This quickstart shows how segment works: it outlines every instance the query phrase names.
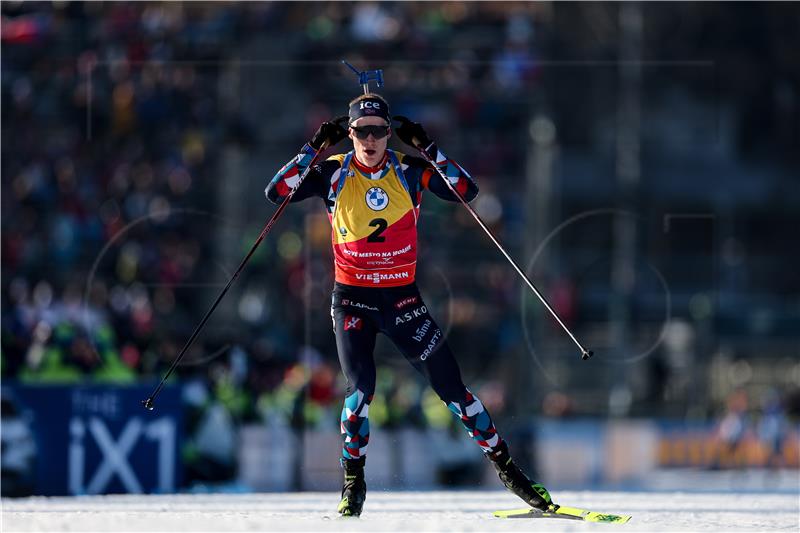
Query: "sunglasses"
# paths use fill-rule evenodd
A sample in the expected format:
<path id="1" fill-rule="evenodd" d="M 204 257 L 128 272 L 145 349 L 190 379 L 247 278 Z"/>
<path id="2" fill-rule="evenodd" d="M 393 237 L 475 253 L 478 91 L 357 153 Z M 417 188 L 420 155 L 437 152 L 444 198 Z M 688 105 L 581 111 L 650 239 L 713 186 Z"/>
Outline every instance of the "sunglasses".
<path id="1" fill-rule="evenodd" d="M 370 134 L 377 140 L 384 138 L 389 134 L 390 130 L 389 126 L 373 125 L 358 127 L 350 126 L 357 138 L 361 140 L 367 139 Z"/>

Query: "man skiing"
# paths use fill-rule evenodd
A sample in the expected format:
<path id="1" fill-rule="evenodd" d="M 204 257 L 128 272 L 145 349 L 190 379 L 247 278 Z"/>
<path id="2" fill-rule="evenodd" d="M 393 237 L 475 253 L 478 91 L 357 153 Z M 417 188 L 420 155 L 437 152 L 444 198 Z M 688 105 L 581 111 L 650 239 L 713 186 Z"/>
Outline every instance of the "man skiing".
<path id="1" fill-rule="evenodd" d="M 344 483 L 338 512 L 346 516 L 360 516 L 366 495 L 364 470 L 369 434 L 368 410 L 375 389 L 376 373 L 373 355 L 377 332 L 388 336 L 412 365 L 428 379 L 435 392 L 458 418 L 495 468 L 504 485 L 531 506 L 540 510 L 556 509 L 547 490 L 539 483 L 532 482 L 513 462 L 506 445 L 480 401 L 462 382 L 459 367 L 442 333 L 424 303 L 415 282 L 418 216 L 424 189 L 446 201 L 459 201 L 426 160 L 386 149 L 392 133 L 390 109 L 384 97 L 368 92 L 349 103 L 349 115 L 323 123 L 301 152 L 278 172 L 266 189 L 267 198 L 277 204 L 284 200 L 318 152 L 348 137 L 353 141 L 353 151 L 335 155 L 312 167 L 291 198 L 292 203 L 315 195 L 323 199 L 331 223 L 335 273 L 331 312 L 339 360 L 348 384 L 341 419 L 343 442 L 341 463 L 344 469 Z M 473 178 L 454 161 L 446 157 L 428 137 L 421 125 L 401 116 L 395 116 L 400 125 L 394 131 L 406 145 L 423 148 L 467 202 L 475 198 L 479 190 Z"/>

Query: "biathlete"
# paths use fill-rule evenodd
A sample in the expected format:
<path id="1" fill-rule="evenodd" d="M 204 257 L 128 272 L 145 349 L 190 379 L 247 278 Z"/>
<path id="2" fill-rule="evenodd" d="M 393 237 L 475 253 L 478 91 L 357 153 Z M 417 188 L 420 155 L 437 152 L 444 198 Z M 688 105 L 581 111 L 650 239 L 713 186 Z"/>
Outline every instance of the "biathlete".
<path id="1" fill-rule="evenodd" d="M 341 417 L 343 442 L 341 463 L 344 469 L 344 483 L 338 512 L 349 517 L 361 514 L 366 495 L 364 469 L 369 436 L 368 410 L 375 390 L 376 374 L 373 352 L 378 331 L 388 336 L 408 361 L 427 378 L 437 395 L 457 417 L 494 466 L 505 486 L 531 506 L 544 510 L 555 507 L 547 490 L 539 483 L 532 482 L 512 460 L 506 443 L 499 435 L 488 413 L 478 398 L 463 385 L 458 364 L 438 325 L 430 314 L 415 283 L 417 251 L 417 223 L 423 191 L 428 190 L 443 200 L 458 201 L 434 169 L 423 159 L 386 149 L 392 133 L 389 107 L 385 99 L 373 92 L 356 97 L 349 105 L 349 115 L 323 123 L 301 152 L 279 171 L 266 189 L 267 199 L 280 204 L 294 187 L 318 151 L 349 137 L 353 143 L 353 151 L 332 156 L 312 168 L 294 193 L 292 203 L 311 197 L 322 197 L 332 226 L 332 242 L 335 265 L 335 280 L 331 310 L 339 360 L 348 384 Z M 407 145 L 421 144 L 461 195 L 469 202 L 478 195 L 478 187 L 469 174 L 437 148 L 419 124 L 397 115 L 396 135 Z"/>

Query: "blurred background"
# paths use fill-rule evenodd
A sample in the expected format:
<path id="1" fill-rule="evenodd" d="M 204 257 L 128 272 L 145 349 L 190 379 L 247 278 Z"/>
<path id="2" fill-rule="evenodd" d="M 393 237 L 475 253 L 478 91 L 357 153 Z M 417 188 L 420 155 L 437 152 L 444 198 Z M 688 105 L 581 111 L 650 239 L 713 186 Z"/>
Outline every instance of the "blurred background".
<path id="1" fill-rule="evenodd" d="M 422 123 L 441 148 L 474 175 L 482 191 L 473 205 L 595 358 L 585 361 L 463 208 L 428 195 L 422 206 L 418 284 L 461 364 L 464 380 L 487 406 L 520 462 L 552 488 L 624 487 L 646 489 L 797 488 L 800 409 L 800 276 L 796 272 L 800 223 L 800 5 L 788 3 L 266 3 L 156 3 L 2 2 L 2 495 L 126 492 L 333 490 L 340 488 L 338 419 L 344 390 L 328 314 L 333 281 L 330 226 L 320 201 L 293 204 L 276 225 L 185 358 L 150 414 L 140 408 L 276 208 L 262 196 L 267 183 L 324 121 L 341 114 L 360 89 L 341 58 L 363 69 L 382 68 L 391 110 Z M 379 371 L 368 473 L 372 488 L 501 487 L 464 430 L 389 342 L 380 337 L 375 356 Z M 390 148 L 409 150 L 392 138 Z"/>

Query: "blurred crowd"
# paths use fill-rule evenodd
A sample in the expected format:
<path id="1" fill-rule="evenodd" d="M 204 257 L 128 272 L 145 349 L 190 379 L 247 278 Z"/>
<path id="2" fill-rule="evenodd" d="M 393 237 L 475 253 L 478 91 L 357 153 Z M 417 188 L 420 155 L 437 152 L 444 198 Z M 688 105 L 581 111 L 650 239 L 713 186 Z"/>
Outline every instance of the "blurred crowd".
<path id="1" fill-rule="evenodd" d="M 717 450 L 710 464 L 716 468 L 732 468 L 746 466 L 764 466 L 772 468 L 779 468 L 787 466 L 798 467 L 798 443 L 792 428 L 794 424 L 789 413 L 797 412 L 800 397 L 796 393 L 792 395 L 782 395 L 777 389 L 768 389 L 756 400 L 744 389 L 737 389 L 728 395 L 724 412 L 720 416 L 714 437 Z"/>
<path id="2" fill-rule="evenodd" d="M 516 258 L 526 258 L 535 230 L 527 183 L 533 141 L 566 154 L 551 193 L 553 211 L 565 216 L 614 202 L 614 171 L 605 152 L 616 114 L 617 73 L 612 61 L 620 54 L 616 6 L 527 2 L 276 2 L 228 3 L 171 2 L 53 3 L 2 2 L 2 377 L 29 383 L 126 383 L 159 380 L 257 233 L 268 210 L 260 193 L 270 177 L 308 138 L 321 122 L 341 113 L 358 88 L 340 58 L 363 68 L 382 68 L 392 112 L 417 119 L 478 181 L 482 191 L 474 206 Z M 235 428 L 248 421 L 275 427 L 334 429 L 338 424 L 343 385 L 327 314 L 332 278 L 326 216 L 297 207 L 263 245 L 171 380 L 184 382 L 188 440 L 183 452 L 187 484 L 234 478 L 237 466 Z M 517 279 L 465 212 L 431 199 L 422 208 L 419 284 L 459 357 L 467 380 L 493 413 L 522 412 L 561 417 L 612 411 L 623 397 L 619 414 L 689 414 L 691 358 L 670 367 L 657 354 L 644 362 L 653 379 L 638 385 L 631 365 L 630 389 L 617 388 L 607 401 L 582 390 L 609 388 L 600 375 L 585 373 L 582 384 L 554 354 L 566 345 L 551 342 L 546 369 L 524 346 L 530 334 L 561 339 L 554 323 L 523 333 L 519 309 L 530 304 L 529 323 L 542 309 L 530 298 L 521 304 Z M 777 6 L 683 6 L 673 11 L 643 5 L 642 59 L 676 60 L 678 66 L 643 70 L 647 104 L 672 109 L 715 109 L 736 137 L 730 146 L 719 131 L 697 151 L 733 153 L 771 165 L 766 181 L 777 221 L 793 197 L 777 176 L 797 160 L 798 56 L 785 42 L 795 31 Z M 596 238 L 590 230 L 574 242 L 564 241 L 559 273 L 537 266 L 536 279 L 567 324 L 595 333 L 590 321 L 607 320 L 608 279 L 581 271 L 612 247 L 611 231 Z M 387 357 L 378 345 L 378 393 L 370 407 L 370 421 L 377 426 L 457 428 L 453 416 L 403 361 Z M 717 435 L 721 459 L 734 457 L 756 434 L 770 465 L 780 466 L 789 407 L 770 394 L 753 421 L 741 392 L 730 396 Z M 780 299 L 797 287 L 778 255 L 761 245 L 761 232 L 740 231 L 722 259 L 736 267 L 730 286 L 759 294 L 755 262 L 745 262 L 743 249 L 758 253 L 770 290 Z M 670 117 L 649 113 L 642 157 L 661 167 L 684 134 L 670 130 Z M 251 184 L 233 203 L 246 217 L 232 244 L 220 245 L 220 230 L 230 216 L 220 199 L 229 179 Z M 231 177 L 225 157 L 229 147 L 260 165 L 256 176 Z M 647 185 L 640 208 L 660 210 L 658 188 L 678 181 L 685 170 Z M 643 332 L 664 314 L 659 302 L 652 317 L 642 303 L 635 313 Z M 692 283 L 686 292 L 701 290 L 687 254 L 674 256 Z M 713 63 L 713 81 L 704 70 L 680 62 L 698 59 Z M 266 87 L 271 101 L 239 92 L 244 87 Z M 713 211 L 713 201 L 686 197 L 682 201 Z M 761 314 L 758 332 L 768 331 L 771 314 Z M 688 169 L 712 164 L 694 154 Z M 672 313 L 690 316 L 676 297 Z M 745 221 L 766 215 L 750 207 Z M 671 288 L 677 296 L 683 290 L 673 276 Z M 718 161 L 706 173 L 724 174 Z M 773 238 L 786 240 L 785 223 Z M 699 195 L 722 192 L 708 185 Z M 695 414 L 713 416 L 713 407 Z"/>
<path id="3" fill-rule="evenodd" d="M 195 6 L 188 10 L 176 3 L 119 3 L 3 4 L 2 34 L 3 56 L 2 99 L 3 108 L 2 283 L 2 375 L 31 383 L 127 383 L 163 372 L 195 320 L 193 290 L 175 290 L 207 279 L 202 259 L 209 257 L 213 243 L 206 238 L 214 219 L 207 216 L 175 217 L 174 213 L 204 214 L 215 211 L 218 147 L 236 132 L 235 117 L 222 112 L 218 90 L 220 66 L 236 41 L 244 13 L 233 5 Z M 230 403 L 224 378 L 211 385 Z"/>
<path id="4" fill-rule="evenodd" d="M 617 55 L 614 10 L 533 2 L 421 3 L 17 3 L 2 3 L 2 375 L 32 382 L 123 382 L 158 378 L 177 354 L 219 286 L 256 236 L 265 210 L 260 192 L 273 172 L 299 148 L 321 121 L 339 114 L 358 88 L 337 59 L 384 71 L 392 111 L 418 119 L 478 179 L 482 190 L 475 207 L 518 258 L 532 239 L 524 190 L 531 117 L 550 108 L 565 147 L 592 146 L 592 131 L 603 130 L 616 105 L 600 106 L 581 82 L 551 87 L 542 68 L 565 69 L 575 57 L 612 58 Z M 286 225 L 265 243 L 244 277 L 260 277 L 248 290 L 227 296 L 234 302 L 228 315 L 220 313 L 191 351 L 175 377 L 195 383 L 186 399 L 198 406 L 222 405 L 233 420 L 266 419 L 276 413 L 288 420 L 325 424 L 336 422 L 342 385 L 326 315 L 330 276 L 326 219 L 319 214 L 305 231 Z M 422 260 L 436 266 L 419 271 L 420 285 L 443 303 L 439 319 L 453 328 L 452 339 L 472 377 L 493 366 L 493 378 L 504 377 L 523 349 L 517 280 L 465 213 L 428 200 L 421 228 Z M 798 57 L 778 47 L 786 30 L 771 7 L 762 18 L 776 31 L 752 48 L 767 50 L 771 65 L 718 41 L 706 42 L 701 22 L 677 25 L 684 39 L 667 38 L 648 9 L 645 50 L 664 58 L 723 57 L 719 74 L 725 95 L 741 110 L 738 147 L 749 154 L 780 147 L 778 161 L 794 161 L 797 136 L 786 123 L 800 109 L 791 95 L 797 80 L 767 74 L 790 72 Z M 254 190 L 246 190 L 241 206 L 261 206 L 235 254 L 220 258 L 215 238 L 219 224 L 223 150 L 230 145 L 250 152 L 277 151 Z M 224 67 L 241 58 L 290 63 L 289 73 L 308 105 L 303 116 L 254 116 L 243 101 L 231 103 Z M 410 371 L 381 361 L 388 391 L 398 390 L 381 411 L 379 400 L 371 407 L 378 423 L 405 420 L 429 423 L 438 415 Z M 577 320 L 578 275 L 540 277 L 567 324 Z M 279 48 L 277 57 L 239 57 L 248 44 L 268 41 Z M 591 191 L 584 191 L 564 212 L 593 207 Z M 730 78 L 724 63 L 739 53 L 742 67 Z M 306 237 L 314 244 L 312 264 L 299 252 Z M 724 15 L 747 30 L 747 12 Z M 544 404 L 563 410 L 563 398 L 550 395 Z M 754 110 L 753 91 L 769 95 Z M 698 8 L 706 21 L 715 20 L 711 8 Z M 720 94 L 698 94 L 715 106 Z M 743 83 L 752 78 L 764 79 L 757 87 Z M 470 288 L 454 294 L 449 285 Z M 272 143 L 260 142 L 272 129 Z M 748 35 L 763 35 L 757 26 Z"/>
<path id="5" fill-rule="evenodd" d="M 220 79 L 224 66 L 247 34 L 276 31 L 291 35 L 300 6 L 287 4 L 189 4 L 166 3 L 45 4 L 3 3 L 2 150 L 2 376 L 30 383 L 125 383 L 161 377 L 209 302 L 203 289 L 228 272 L 213 260 L 221 148 L 228 144 L 248 145 L 253 125 L 225 105 Z M 236 461 L 224 445 L 236 425 L 244 421 L 279 419 L 296 427 L 336 426 L 343 388 L 333 352 L 322 355 L 297 339 L 303 325 L 270 323 L 265 319 L 227 333 L 210 326 L 175 374 L 184 381 L 191 443 L 184 449 L 188 480 L 225 478 Z M 417 49 L 421 59 L 459 23 L 491 25 L 495 34 L 507 33 L 508 46 L 485 42 L 483 50 L 497 60 L 494 68 L 479 74 L 511 90 L 536 76 L 529 62 L 531 24 L 490 7 L 477 10 L 456 4 L 384 8 L 377 4 L 358 4 L 347 9 L 321 3 L 319 14 L 302 24 L 312 46 L 327 46 L 331 28 L 346 14 L 347 39 L 374 44 L 373 53 L 402 42 Z M 371 420 L 378 425 L 451 425 L 453 416 L 406 369 L 381 368 L 381 398 L 373 402 Z M 282 263 L 273 282 L 286 285 L 287 298 L 298 297 L 296 278 L 303 269 L 290 239 L 277 237 Z M 458 104 L 466 125 L 480 119 L 475 113 L 497 116 L 497 109 L 481 109 L 474 94 L 461 92 Z M 457 66 L 438 70 L 432 84 L 447 89 L 469 74 Z M 389 64 L 385 74 L 396 88 L 412 88 L 417 76 Z M 422 33 L 410 32 L 409 22 L 421 16 L 426 22 Z M 264 305 L 245 298 L 238 308 L 246 318 L 248 305 Z M 299 47 L 297 60 L 313 52 Z M 501 161 L 503 146 L 493 145 Z"/>
<path id="6" fill-rule="evenodd" d="M 753 394 L 744 388 L 736 388 L 726 396 L 723 407 L 716 413 L 713 425 L 665 424 L 659 445 L 659 465 L 663 467 L 689 467 L 719 470 L 765 468 L 775 471 L 785 468 L 800 468 L 800 435 L 797 430 L 797 414 L 800 403 L 800 396 L 797 392 L 783 393 L 772 386 Z"/>
<path id="7" fill-rule="evenodd" d="M 191 287 L 206 285 L 219 266 L 209 264 L 214 252 L 213 233 L 220 147 L 248 136 L 242 118 L 224 107 L 220 86 L 221 67 L 244 34 L 281 27 L 290 36 L 300 6 L 263 4 L 249 6 L 160 3 L 94 5 L 69 3 L 49 5 L 3 5 L 3 264 L 2 375 L 40 381 L 76 381 L 89 376 L 96 380 L 128 382 L 143 374 L 154 378 L 172 359 L 198 317 L 196 307 L 207 302 Z M 344 9 L 332 4 L 321 5 L 318 15 L 303 22 L 308 44 L 323 46 L 335 37 L 329 30 L 344 23 L 348 39 L 373 44 L 372 54 L 399 43 L 415 45 L 423 55 L 458 24 L 485 25 L 506 38 L 507 45 L 485 42 L 482 48 L 496 66 L 478 75 L 512 89 L 535 77 L 529 42 L 533 29 L 527 8 L 513 8 L 522 18 L 489 6 L 476 9 L 455 4 L 401 8 L 365 3 Z M 270 368 L 263 379 L 257 371 L 247 373 L 254 386 L 275 387 L 303 345 L 291 338 L 296 330 L 276 328 L 271 333 L 242 331 L 232 340 L 216 334 L 187 358 L 229 352 L 232 343 L 242 347 Z M 415 78 L 408 70 L 389 65 L 385 73 L 395 88 L 412 88 Z M 460 113 L 467 126 L 480 110 L 473 95 L 459 93 Z M 443 90 L 453 81 L 476 73 L 456 71 L 471 63 L 467 57 L 460 66 L 437 70 Z M 409 21 L 425 19 L 423 32 L 411 32 Z M 285 278 L 303 265 L 286 263 Z M 184 373 L 206 372 L 198 363 Z M 475 173 L 482 170 L 477 157 L 472 163 Z M 497 109 L 483 109 L 483 113 L 495 117 Z"/>
<path id="8" fill-rule="evenodd" d="M 3 373 L 39 379 L 79 379 L 85 374 L 113 374 L 113 379 L 128 380 L 141 371 L 154 371 L 159 353 L 175 351 L 164 345 L 178 341 L 158 325 L 168 315 L 179 323 L 194 303 L 189 290 L 176 301 L 174 286 L 193 282 L 199 275 L 200 258 L 208 256 L 211 243 L 203 237 L 209 218 L 175 218 L 171 211 L 212 211 L 217 149 L 229 131 L 230 118 L 220 111 L 217 88 L 221 43 L 234 43 L 240 12 L 232 7 L 198 8 L 187 12 L 176 4 L 116 4 L 103 5 L 3 5 L 3 264 Z"/>

